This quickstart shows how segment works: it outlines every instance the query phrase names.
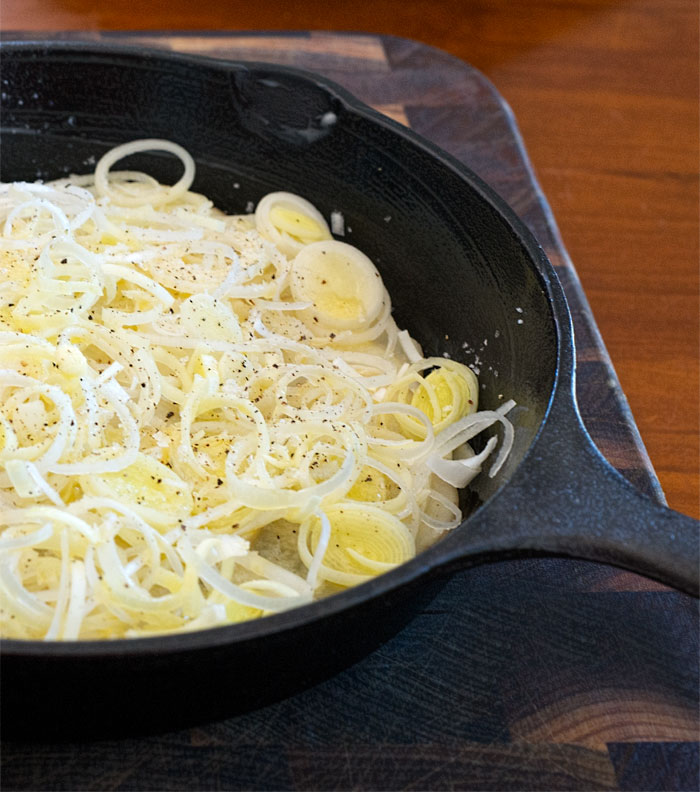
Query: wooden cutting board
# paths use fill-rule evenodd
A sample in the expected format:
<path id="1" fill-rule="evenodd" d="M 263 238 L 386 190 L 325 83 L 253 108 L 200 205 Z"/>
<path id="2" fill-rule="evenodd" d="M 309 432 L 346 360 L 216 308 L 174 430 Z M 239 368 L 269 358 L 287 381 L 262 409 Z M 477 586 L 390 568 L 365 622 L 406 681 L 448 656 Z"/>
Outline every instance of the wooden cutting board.
<path id="1" fill-rule="evenodd" d="M 367 659 L 331 680 L 278 704 L 231 720 L 150 738 L 75 745 L 3 744 L 3 786 L 8 789 L 597 789 L 698 789 L 698 626 L 696 601 L 641 578 L 600 565 L 552 559 L 503 563 L 456 575 L 432 604 L 406 630 Z M 365 102 L 427 137 L 468 165 L 501 194 L 533 231 L 559 272 L 573 315 L 577 346 L 577 392 L 582 415 L 592 437 L 609 461 L 638 487 L 660 501 L 663 496 L 570 259 L 531 168 L 513 116 L 495 88 L 476 70 L 447 54 L 418 43 L 390 36 L 322 33 L 285 34 L 62 34 L 60 38 L 100 40 L 150 46 L 231 59 L 265 61 L 313 70 L 340 83 Z"/>

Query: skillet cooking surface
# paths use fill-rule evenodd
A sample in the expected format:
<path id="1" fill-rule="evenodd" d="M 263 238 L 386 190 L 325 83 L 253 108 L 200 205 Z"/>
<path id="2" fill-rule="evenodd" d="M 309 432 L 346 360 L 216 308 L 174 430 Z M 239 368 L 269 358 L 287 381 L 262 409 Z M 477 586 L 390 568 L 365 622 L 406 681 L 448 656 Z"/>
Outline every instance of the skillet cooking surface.
<path id="1" fill-rule="evenodd" d="M 3 115 L 2 180 L 49 178 L 90 170 L 95 158 L 117 143 L 141 137 L 165 137 L 186 146 L 199 169 L 194 187 L 227 211 L 242 211 L 272 189 L 286 189 L 308 197 L 327 216 L 335 209 L 343 212 L 349 240 L 374 259 L 393 298 L 396 320 L 422 342 L 426 351 L 472 362 L 462 345 L 479 346 L 483 405 L 496 406 L 502 399 L 515 398 L 516 444 L 503 471 L 493 480 L 481 475 L 474 490 L 488 504 L 524 460 L 558 391 L 570 398 L 573 352 L 568 313 L 555 275 L 538 246 L 505 205 L 470 172 L 404 129 L 355 102 L 342 90 L 310 75 L 258 64 L 225 64 L 181 56 L 60 45 L 49 48 L 20 47 L 5 54 L 2 68 L 12 86 Z M 139 679 L 143 694 L 164 701 L 186 679 L 195 679 L 200 694 L 185 720 L 212 717 L 274 698 L 326 676 L 368 651 L 408 620 L 420 602 L 433 594 L 431 569 L 456 560 L 437 546 L 398 570 L 331 599 L 262 621 L 188 635 L 114 643 L 53 644 L 7 642 L 4 679 L 10 674 L 67 680 L 48 700 L 40 695 L 33 704 L 50 712 L 70 695 L 71 682 L 91 685 L 125 724 L 133 712 L 100 682 L 100 677 Z M 144 169 L 165 182 L 177 179 L 178 166 L 166 156 L 142 155 L 121 164 Z M 239 679 L 243 673 L 250 688 L 223 700 L 215 695 L 208 677 Z M 291 652 L 320 639 L 331 648 L 307 662 L 287 662 Z M 19 711 L 20 701 L 10 688 L 2 712 Z M 456 548 L 471 521 L 440 544 Z M 88 704 L 73 718 L 87 724 L 94 715 Z M 267 658 L 265 673 L 260 670 L 260 656 Z"/>

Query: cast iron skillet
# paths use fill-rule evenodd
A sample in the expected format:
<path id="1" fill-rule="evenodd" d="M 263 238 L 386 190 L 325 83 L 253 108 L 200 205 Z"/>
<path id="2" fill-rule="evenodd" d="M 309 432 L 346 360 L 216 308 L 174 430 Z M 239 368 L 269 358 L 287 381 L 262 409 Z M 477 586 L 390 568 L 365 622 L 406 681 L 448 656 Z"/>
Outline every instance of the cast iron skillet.
<path id="1" fill-rule="evenodd" d="M 503 399 L 515 398 L 516 442 L 506 466 L 494 479 L 480 475 L 474 492 L 481 503 L 461 527 L 408 564 L 343 594 L 259 621 L 177 636 L 110 642 L 54 643 L 5 641 L 2 650 L 3 737 L 101 735 L 167 728 L 228 715 L 280 698 L 331 675 L 368 653 L 408 622 L 452 570 L 507 558 L 546 554 L 593 560 L 628 568 L 697 595 L 698 587 L 698 523 L 656 504 L 630 486 L 598 453 L 581 423 L 574 397 L 574 350 L 570 315 L 555 271 L 532 236 L 501 199 L 464 166 L 413 133 L 364 106 L 339 87 L 317 76 L 278 66 L 224 62 L 152 51 L 85 44 L 8 44 L 2 50 L 2 180 L 48 179 L 90 170 L 95 159 L 114 144 L 141 137 L 165 137 L 186 146 L 199 165 L 195 189 L 208 194 L 221 209 L 239 213 L 269 190 L 284 189 L 309 197 L 327 217 L 333 209 L 343 211 L 348 237 L 377 263 L 393 298 L 396 318 L 432 353 L 467 360 L 462 344 L 488 341 L 481 354 L 482 405 L 495 406 Z M 134 156 L 127 166 L 146 169 L 161 180 L 175 180 L 179 167 L 168 155 Z"/>

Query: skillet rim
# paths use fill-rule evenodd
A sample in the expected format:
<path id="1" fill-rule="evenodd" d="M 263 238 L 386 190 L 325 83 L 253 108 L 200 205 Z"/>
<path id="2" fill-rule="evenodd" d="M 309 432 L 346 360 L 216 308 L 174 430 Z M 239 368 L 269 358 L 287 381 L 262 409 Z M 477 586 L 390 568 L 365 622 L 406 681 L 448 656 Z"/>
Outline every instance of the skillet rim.
<path id="1" fill-rule="evenodd" d="M 499 215 L 524 250 L 549 306 L 554 332 L 555 350 L 553 382 L 542 420 L 521 460 L 495 493 L 457 526 L 453 532 L 462 531 L 476 514 L 483 514 L 490 504 L 508 492 L 511 477 L 527 464 L 549 420 L 553 402 L 562 389 L 569 389 L 574 399 L 574 346 L 571 314 L 556 269 L 531 231 L 502 197 L 468 166 L 431 141 L 366 104 L 341 85 L 313 71 L 262 61 L 234 60 L 158 49 L 100 42 L 39 39 L 17 41 L 0 40 L 0 52 L 45 54 L 66 53 L 160 61 L 184 64 L 196 69 L 207 68 L 223 73 L 266 71 L 292 76 L 312 84 L 341 102 L 345 111 L 355 114 L 401 138 L 452 172 Z M 422 577 L 427 578 L 436 568 L 443 539 L 400 566 L 359 585 L 320 600 L 257 619 L 199 630 L 134 638 L 64 641 L 0 639 L 0 655 L 4 658 L 58 658 L 63 659 L 108 656 L 112 659 L 129 656 L 177 655 L 259 640 L 269 634 L 280 634 L 349 610 L 366 601 L 386 595 Z"/>

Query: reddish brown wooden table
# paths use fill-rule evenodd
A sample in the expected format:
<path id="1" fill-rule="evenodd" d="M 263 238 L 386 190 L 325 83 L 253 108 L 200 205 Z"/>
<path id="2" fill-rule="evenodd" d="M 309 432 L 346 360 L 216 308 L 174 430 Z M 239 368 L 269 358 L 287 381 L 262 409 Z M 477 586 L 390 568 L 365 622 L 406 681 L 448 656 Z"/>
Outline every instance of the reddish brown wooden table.
<path id="1" fill-rule="evenodd" d="M 6 788 L 325 788 L 691 789 L 697 778 L 697 623 L 695 602 L 640 578 L 596 565 L 561 561 L 533 561 L 503 564 L 456 576 L 430 608 L 396 639 L 362 663 L 328 683 L 249 716 L 157 738 L 67 747 L 4 745 Z M 511 115 L 493 86 L 466 64 L 431 48 L 399 38 L 318 33 L 290 35 L 133 35 L 127 40 L 217 56 L 287 63 L 316 70 L 344 85 L 362 99 L 428 137 L 472 167 L 505 197 L 533 230 L 557 268 L 573 310 L 578 349 L 578 395 L 590 433 L 614 466 L 657 499 L 663 497 L 574 270 L 533 174 Z M 94 34 L 90 38 L 126 40 L 120 35 Z"/>

